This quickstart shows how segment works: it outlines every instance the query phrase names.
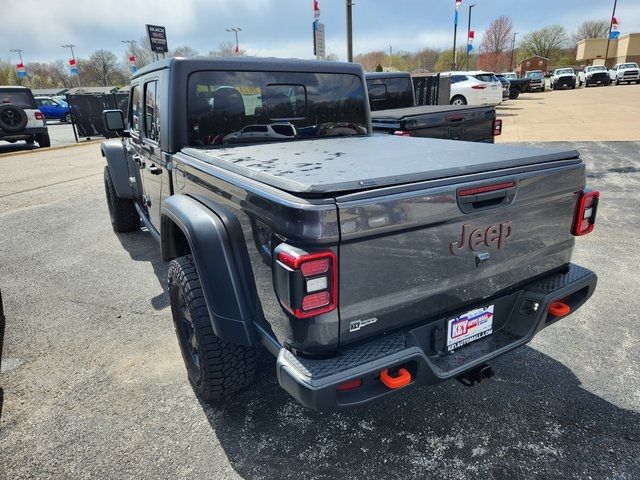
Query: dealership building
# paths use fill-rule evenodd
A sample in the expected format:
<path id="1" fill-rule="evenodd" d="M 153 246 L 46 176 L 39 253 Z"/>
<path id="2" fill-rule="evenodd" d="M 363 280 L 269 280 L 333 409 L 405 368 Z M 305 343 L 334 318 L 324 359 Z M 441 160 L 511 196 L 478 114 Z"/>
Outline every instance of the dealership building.
<path id="1" fill-rule="evenodd" d="M 640 33 L 629 33 L 618 37 L 618 39 L 610 40 L 608 53 L 606 61 L 606 66 L 610 68 L 619 63 L 632 62 L 640 63 Z M 582 40 L 578 43 L 577 48 L 576 59 L 578 63 L 586 65 L 601 65 L 605 64 L 605 56 L 607 49 L 607 38 L 598 38 L 596 39 L 588 39 Z"/>

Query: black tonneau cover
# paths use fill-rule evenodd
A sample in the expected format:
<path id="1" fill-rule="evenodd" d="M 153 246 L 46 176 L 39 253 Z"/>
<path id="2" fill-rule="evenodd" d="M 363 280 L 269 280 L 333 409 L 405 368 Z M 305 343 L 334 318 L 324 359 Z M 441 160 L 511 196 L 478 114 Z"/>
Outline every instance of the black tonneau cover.
<path id="1" fill-rule="evenodd" d="M 319 139 L 237 146 L 224 148 L 186 148 L 182 150 L 184 154 L 294 194 L 312 194 L 316 195 L 363 190 L 384 186 L 388 186 L 532 165 L 548 162 L 572 159 L 579 162 L 579 154 L 574 150 L 557 150 L 507 145 L 495 145 L 426 138 L 400 137 L 386 135 Z"/>
<path id="2" fill-rule="evenodd" d="M 437 126 L 447 125 L 451 122 L 463 120 L 483 119 L 492 120 L 496 117 L 494 107 L 490 106 L 470 106 L 434 105 L 427 105 L 423 106 L 419 106 L 395 109 L 372 111 L 371 114 L 372 126 L 379 129 L 398 128 L 412 130 Z M 491 132 L 491 125 L 489 121 L 487 129 Z"/>
<path id="3" fill-rule="evenodd" d="M 427 105 L 423 106 L 418 106 L 403 108 L 375 111 L 371 111 L 371 117 L 377 119 L 387 119 L 400 120 L 400 119 L 420 116 L 432 113 L 443 113 L 447 112 L 456 113 L 461 111 L 484 110 L 489 110 L 494 107 L 486 106 L 464 106 L 442 105 Z"/>

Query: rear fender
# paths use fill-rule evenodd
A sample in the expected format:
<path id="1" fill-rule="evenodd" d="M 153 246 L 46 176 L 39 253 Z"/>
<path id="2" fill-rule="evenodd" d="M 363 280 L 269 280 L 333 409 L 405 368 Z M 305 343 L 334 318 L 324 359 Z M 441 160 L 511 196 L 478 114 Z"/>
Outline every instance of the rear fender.
<path id="1" fill-rule="evenodd" d="M 166 261 L 181 254 L 176 245 L 176 227 L 184 235 L 197 269 L 214 331 L 218 337 L 238 344 L 247 346 L 255 344 L 257 338 L 254 323 L 259 316 L 259 310 L 255 285 L 244 241 L 236 235 L 243 235 L 237 218 L 221 207 L 208 206 L 186 195 L 173 195 L 163 202 L 161 214 L 161 240 L 162 258 Z"/>
<path id="2" fill-rule="evenodd" d="M 132 199 L 134 198 L 134 193 L 129 180 L 129 176 L 128 160 L 121 140 L 115 139 L 102 142 L 101 147 L 102 156 L 106 158 L 112 180 L 118 197 Z"/>

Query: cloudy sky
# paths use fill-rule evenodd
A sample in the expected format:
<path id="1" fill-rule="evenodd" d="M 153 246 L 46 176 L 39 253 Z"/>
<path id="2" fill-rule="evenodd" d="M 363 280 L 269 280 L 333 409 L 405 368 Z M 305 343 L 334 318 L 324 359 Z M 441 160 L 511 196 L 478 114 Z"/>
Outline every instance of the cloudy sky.
<path id="1" fill-rule="evenodd" d="M 166 26 L 169 46 L 188 45 L 203 53 L 215 49 L 219 43 L 234 39 L 224 28 L 240 26 L 240 46 L 253 55 L 287 57 L 312 58 L 312 0 L 0 0 L 2 27 L 0 31 L 0 58 L 15 60 L 9 50 L 13 48 L 23 48 L 24 62 L 49 60 L 68 57 L 61 44 L 72 43 L 77 45 L 76 56 L 83 57 L 100 48 L 110 49 L 120 55 L 124 50 L 123 39 L 139 39 L 145 32 L 144 27 L 146 23 Z M 415 50 L 426 47 L 447 48 L 452 44 L 453 0 L 355 0 L 353 9 L 354 23 L 354 50 L 356 54 L 377 49 L 387 50 L 390 43 L 395 50 Z M 503 13 L 513 20 L 516 31 L 522 34 L 552 23 L 559 23 L 572 30 L 584 20 L 609 18 L 613 2 L 609 0 L 474 0 L 472 28 L 476 30 L 476 42 L 480 42 L 483 31 L 492 20 Z M 345 0 L 320 0 L 321 18 L 326 27 L 327 50 L 345 60 Z M 617 16 L 621 32 L 640 32 L 640 0 L 618 0 Z M 472 0 L 463 0 L 460 22 L 462 30 L 466 30 L 467 7 Z"/>

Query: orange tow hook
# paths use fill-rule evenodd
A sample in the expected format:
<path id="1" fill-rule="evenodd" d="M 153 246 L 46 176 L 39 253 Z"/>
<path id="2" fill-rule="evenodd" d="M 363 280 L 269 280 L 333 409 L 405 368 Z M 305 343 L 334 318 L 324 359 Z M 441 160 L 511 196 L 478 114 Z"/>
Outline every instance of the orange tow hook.
<path id="1" fill-rule="evenodd" d="M 569 305 L 559 301 L 555 301 L 557 302 L 552 302 L 549 308 L 549 313 L 557 317 L 565 316 L 570 313 L 571 310 Z"/>
<path id="2" fill-rule="evenodd" d="M 391 389 L 396 389 L 401 388 L 407 385 L 411 382 L 411 375 L 409 371 L 404 368 L 399 368 L 397 376 L 391 376 L 388 371 L 388 369 L 385 369 L 380 372 L 380 379 L 384 385 Z"/>

